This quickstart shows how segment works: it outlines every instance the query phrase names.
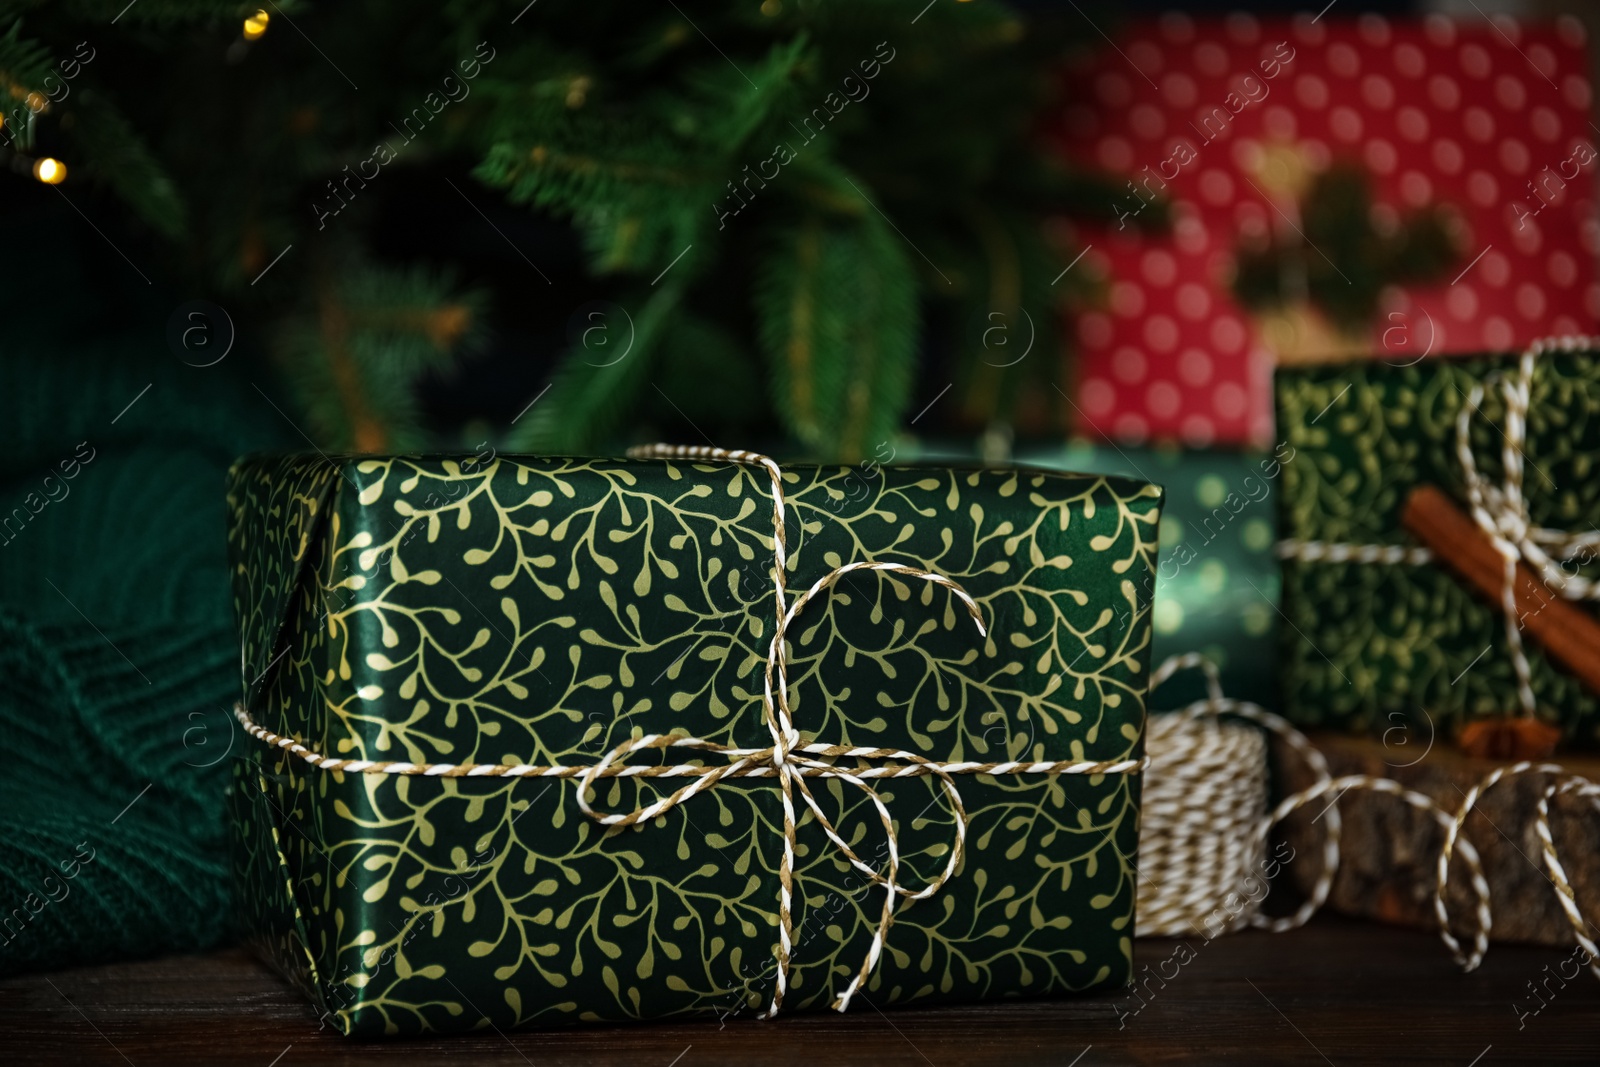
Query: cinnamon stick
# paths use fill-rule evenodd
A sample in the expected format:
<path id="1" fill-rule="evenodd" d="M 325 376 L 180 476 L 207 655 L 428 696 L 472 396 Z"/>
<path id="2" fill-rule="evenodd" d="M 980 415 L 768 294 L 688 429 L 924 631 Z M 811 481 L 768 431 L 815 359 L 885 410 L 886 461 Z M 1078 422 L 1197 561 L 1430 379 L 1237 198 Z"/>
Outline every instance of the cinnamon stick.
<path id="1" fill-rule="evenodd" d="M 1425 484 L 1412 489 L 1402 510 L 1402 524 L 1469 585 L 1500 610 L 1504 572 L 1501 555 L 1468 514 L 1438 487 Z M 1520 625 L 1550 656 L 1594 693 L 1600 694 L 1600 620 L 1557 594 L 1519 560 L 1513 589 Z"/>

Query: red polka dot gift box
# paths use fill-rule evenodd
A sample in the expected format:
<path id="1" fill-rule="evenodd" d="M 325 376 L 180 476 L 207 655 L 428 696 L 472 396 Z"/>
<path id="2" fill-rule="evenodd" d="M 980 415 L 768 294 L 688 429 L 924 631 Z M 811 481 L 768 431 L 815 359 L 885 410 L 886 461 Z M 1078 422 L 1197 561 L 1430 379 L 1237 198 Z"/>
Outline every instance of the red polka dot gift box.
<path id="1" fill-rule="evenodd" d="M 1600 287 L 1595 284 L 1594 143 L 1585 33 L 1574 19 L 1538 25 L 1496 21 L 1337 19 L 1260 20 L 1243 14 L 1208 21 L 1175 14 L 1129 24 L 1110 44 L 1069 63 L 1055 135 L 1071 160 L 1125 181 L 1107 225 L 1078 231 L 1086 264 L 1107 280 L 1104 305 L 1075 315 L 1080 429 L 1121 439 L 1167 438 L 1192 444 L 1269 442 L 1273 436 L 1272 370 L 1278 362 L 1317 362 L 1363 355 L 1404 363 L 1425 355 L 1508 350 L 1547 334 L 1590 330 L 1600 314 Z M 1427 281 L 1383 286 L 1370 319 L 1355 330 L 1333 331 L 1312 306 L 1289 306 L 1274 314 L 1248 311 L 1233 295 L 1238 250 L 1251 241 L 1304 235 L 1297 196 L 1315 176 L 1337 167 L 1360 169 L 1371 191 L 1370 227 L 1390 233 L 1415 212 L 1438 211 L 1455 249 L 1446 269 Z M 1171 214 L 1166 230 L 1146 226 L 1162 200 Z"/>

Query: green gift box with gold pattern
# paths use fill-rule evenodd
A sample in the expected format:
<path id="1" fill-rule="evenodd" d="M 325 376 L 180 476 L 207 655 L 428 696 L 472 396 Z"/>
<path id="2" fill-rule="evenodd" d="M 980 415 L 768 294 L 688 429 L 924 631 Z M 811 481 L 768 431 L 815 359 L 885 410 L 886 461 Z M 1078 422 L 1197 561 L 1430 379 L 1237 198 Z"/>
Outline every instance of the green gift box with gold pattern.
<path id="1" fill-rule="evenodd" d="M 230 540 L 246 689 L 237 713 L 251 735 L 233 781 L 240 908 L 247 935 L 343 1033 L 373 1035 L 683 1016 L 748 1016 L 837 1006 L 855 996 L 878 1006 L 1113 990 L 1130 981 L 1139 786 L 1160 488 L 1129 479 L 1022 470 L 784 467 L 736 453 L 624 460 L 515 457 L 247 457 L 230 472 Z"/>
<path id="2" fill-rule="evenodd" d="M 1514 643 L 1498 600 L 1476 592 L 1406 529 L 1401 516 L 1414 487 L 1435 485 L 1469 517 L 1472 475 L 1481 480 L 1482 521 L 1494 524 L 1524 566 L 1544 551 L 1529 540 L 1592 533 L 1600 520 L 1600 356 L 1572 345 L 1554 345 L 1537 355 L 1433 358 L 1402 365 L 1374 360 L 1345 365 L 1279 368 L 1275 379 L 1278 425 L 1284 451 L 1280 516 L 1283 563 L 1283 678 L 1285 714 L 1299 725 L 1403 736 L 1419 755 L 1429 737 L 1449 740 L 1470 723 L 1523 714 L 1514 646 L 1524 651 L 1534 715 L 1560 727 L 1564 744 L 1593 748 L 1600 737 L 1600 700 L 1546 654 L 1517 617 Z M 1597 577 L 1592 549 L 1560 562 L 1556 579 Z M 1509 444 L 1519 471 L 1508 472 L 1504 457 Z"/>

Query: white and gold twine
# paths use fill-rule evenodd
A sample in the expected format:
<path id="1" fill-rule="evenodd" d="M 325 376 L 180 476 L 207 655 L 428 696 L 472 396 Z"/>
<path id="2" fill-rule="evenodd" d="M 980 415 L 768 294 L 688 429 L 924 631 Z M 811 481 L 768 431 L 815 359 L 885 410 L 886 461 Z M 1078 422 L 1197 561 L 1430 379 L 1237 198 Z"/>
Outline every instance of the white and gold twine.
<path id="1" fill-rule="evenodd" d="M 1180 711 L 1151 718 L 1148 751 L 1152 762 L 1145 786 L 1146 796 L 1165 794 L 1164 775 L 1181 778 L 1193 807 L 1207 813 L 1204 820 L 1162 804 L 1147 808 L 1144 821 L 1145 870 L 1155 867 L 1181 877 L 1141 883 L 1139 934 L 1185 934 L 1216 914 L 1219 904 L 1240 894 L 1275 825 L 1293 812 L 1325 797 L 1323 865 L 1308 900 L 1291 916 L 1273 920 L 1258 912 L 1253 901 L 1230 920 L 1279 931 L 1303 924 L 1326 900 L 1338 869 L 1340 824 L 1337 801 L 1349 789 L 1387 793 L 1433 816 L 1445 830 L 1437 862 L 1434 908 L 1443 941 L 1457 962 L 1470 971 L 1482 961 L 1492 929 L 1489 890 L 1477 853 L 1461 832 L 1482 794 L 1507 777 L 1535 772 L 1552 776 L 1537 808 L 1535 829 L 1547 871 L 1578 942 L 1589 953 L 1592 971 L 1600 978 L 1600 958 L 1554 845 L 1549 820 L 1548 799 L 1561 792 L 1600 798 L 1600 787 L 1553 764 L 1524 762 L 1497 769 L 1468 791 L 1454 812 L 1388 778 L 1360 775 L 1333 778 L 1323 757 L 1296 728 L 1263 708 L 1222 697 L 1213 668 L 1196 655 L 1167 661 L 1151 679 L 1156 684 L 1178 668 L 1199 666 L 1207 671 L 1209 696 Z M 1470 441 L 1471 424 L 1486 396 L 1484 383 L 1471 387 L 1455 419 L 1455 451 L 1467 490 L 1470 515 L 1504 561 L 1500 605 L 1523 714 L 1537 710 L 1515 602 L 1516 563 L 1523 560 L 1558 594 L 1570 600 L 1600 600 L 1600 586 L 1558 565 L 1600 548 L 1600 532 L 1577 534 L 1534 525 L 1523 495 L 1524 447 L 1532 383 L 1538 358 L 1546 352 L 1600 348 L 1600 338 L 1566 336 L 1537 340 L 1522 353 L 1513 375 L 1494 374 L 1487 384 L 1500 386 L 1506 412 L 1502 435 L 1503 484 L 1490 485 L 1479 472 Z M 1221 722 L 1218 715 L 1247 719 L 1284 739 L 1309 765 L 1318 780 L 1262 816 L 1256 799 L 1265 792 L 1266 760 Z M 1434 561 L 1427 547 L 1287 539 L 1278 544 L 1279 557 L 1294 560 L 1419 565 Z M 1452 857 L 1458 849 L 1467 865 L 1476 902 L 1471 921 L 1471 948 L 1465 948 L 1452 930 L 1446 895 Z M 1253 843 L 1242 863 L 1236 851 L 1198 849 L 1184 838 L 1198 826 L 1214 839 L 1248 838 Z M 1182 851 L 1181 862 L 1167 861 L 1150 850 L 1171 840 Z"/>
<path id="2" fill-rule="evenodd" d="M 1562 336 L 1536 340 L 1521 354 L 1514 376 L 1497 373 L 1471 387 L 1455 419 L 1455 451 L 1466 484 L 1470 516 L 1504 561 L 1499 609 L 1503 617 L 1507 649 L 1516 674 L 1518 698 L 1524 716 L 1532 717 L 1536 710 L 1530 666 L 1524 647 L 1515 595 L 1517 562 L 1524 562 L 1557 594 L 1569 600 L 1600 600 L 1600 584 L 1560 567 L 1556 560 L 1592 559 L 1600 544 L 1600 530 L 1582 534 L 1538 526 L 1531 519 L 1523 493 L 1524 451 L 1532 383 L 1538 358 L 1546 352 L 1600 349 L 1600 337 Z M 1308 562 L 1322 561 L 1421 565 L 1433 561 L 1433 554 L 1424 547 L 1326 542 L 1291 538 L 1278 542 L 1278 557 Z M 1502 485 L 1491 485 L 1480 475 L 1470 442 L 1471 423 L 1485 398 L 1485 384 L 1501 386 L 1506 418 L 1501 428 L 1503 473 Z"/>
<path id="3" fill-rule="evenodd" d="M 885 572 L 942 586 L 963 604 L 981 636 L 988 633 L 978 606 L 958 583 L 942 575 L 899 563 L 867 561 L 849 563 L 829 571 L 789 604 L 784 582 L 787 560 L 784 495 L 780 467 L 769 457 L 751 452 L 695 446 L 652 445 L 629 450 L 630 457 L 737 463 L 765 468 L 772 482 L 774 559 L 772 571 L 775 626 L 766 661 L 763 708 L 772 743 L 761 748 L 743 748 L 679 734 L 651 734 L 623 742 L 592 765 L 474 764 L 423 763 L 330 757 L 256 724 L 242 703 L 234 712 L 249 734 L 320 769 L 345 772 L 449 777 L 578 778 L 577 803 L 583 812 L 602 826 L 638 827 L 729 778 L 777 778 L 781 789 L 783 824 L 775 987 L 765 1018 L 777 1015 L 787 990 L 794 939 L 792 897 L 797 824 L 794 797 L 797 792 L 836 849 L 873 884 L 884 886 L 884 903 L 866 958 L 832 1006 L 842 1012 L 876 968 L 899 896 L 911 902 L 933 896 L 952 878 L 964 852 L 967 816 L 953 778 L 957 774 L 1106 775 L 1140 773 L 1148 760 L 941 762 L 898 749 L 852 747 L 804 741 L 794 725 L 788 690 L 786 632 L 803 607 L 848 574 L 862 569 Z M 937 777 L 954 813 L 954 839 L 945 868 L 919 890 L 899 884 L 900 848 L 890 813 L 870 781 L 925 776 Z M 809 778 L 838 778 L 864 791 L 881 820 L 888 844 L 885 873 L 864 862 L 836 830 L 806 783 Z M 607 814 L 591 807 L 586 795 L 599 779 L 620 777 L 689 778 L 688 784 L 634 811 Z M 727 764 L 683 763 L 665 766 L 631 766 L 624 762 L 631 754 L 652 749 L 688 749 L 729 759 Z M 840 758 L 888 762 L 847 770 L 831 762 Z"/>

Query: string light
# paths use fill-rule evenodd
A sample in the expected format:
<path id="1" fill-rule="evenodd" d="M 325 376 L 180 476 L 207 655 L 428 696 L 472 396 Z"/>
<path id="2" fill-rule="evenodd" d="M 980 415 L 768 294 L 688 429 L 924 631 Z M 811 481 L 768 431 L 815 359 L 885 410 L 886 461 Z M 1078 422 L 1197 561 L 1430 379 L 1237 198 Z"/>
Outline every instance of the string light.
<path id="1" fill-rule="evenodd" d="M 267 12 L 263 9 L 258 9 L 253 15 L 244 20 L 242 33 L 246 40 L 254 41 L 263 36 L 267 29 L 270 18 Z"/>
<path id="2" fill-rule="evenodd" d="M 56 159 L 47 157 L 35 161 L 33 168 L 33 174 L 38 181 L 51 185 L 59 184 L 64 181 L 67 175 L 67 169 L 65 165 Z"/>

